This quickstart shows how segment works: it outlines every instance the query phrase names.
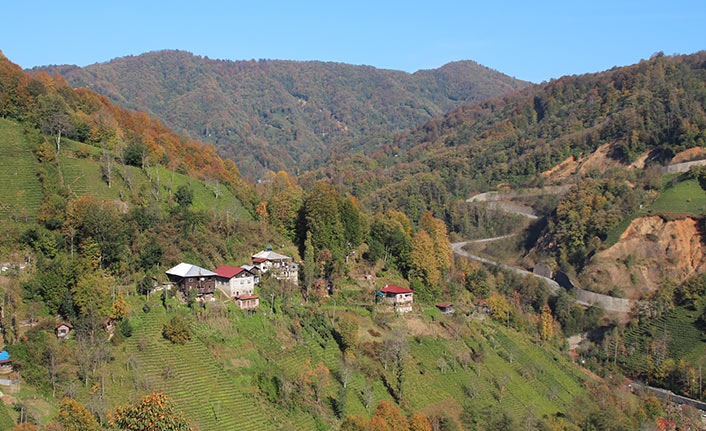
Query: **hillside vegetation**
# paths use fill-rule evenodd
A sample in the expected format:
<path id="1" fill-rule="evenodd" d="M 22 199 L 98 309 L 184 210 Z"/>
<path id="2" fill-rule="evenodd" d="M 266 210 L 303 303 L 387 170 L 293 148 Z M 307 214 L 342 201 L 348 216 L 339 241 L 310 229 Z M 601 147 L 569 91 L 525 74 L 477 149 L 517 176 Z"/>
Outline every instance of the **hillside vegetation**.
<path id="1" fill-rule="evenodd" d="M 62 181 L 69 199 L 88 195 L 105 200 L 126 202 L 128 206 L 140 204 L 153 194 L 161 204 L 170 201 L 179 187 L 189 187 L 194 193 L 193 207 L 197 210 L 212 210 L 218 213 L 229 214 L 233 217 L 248 219 L 252 217 L 230 188 L 215 182 L 210 183 L 158 166 L 145 169 L 115 162 L 115 173 L 110 186 L 104 173 L 105 162 L 101 148 L 62 138 L 62 151 L 57 161 L 61 175 L 57 178 Z M 0 162 L 4 168 L 0 174 L 0 187 L 5 194 L 0 205 L 0 219 L 22 221 L 36 218 L 44 201 L 44 191 L 40 177 L 41 165 L 35 154 L 37 147 L 29 141 L 21 125 L 13 121 L 0 119 L 0 152 L 5 155 Z"/>
<path id="2" fill-rule="evenodd" d="M 231 188 L 243 202 L 250 203 L 252 189 L 241 177 L 233 162 L 221 159 L 213 146 L 200 144 L 186 139 L 169 130 L 159 121 L 144 114 L 121 108 L 91 90 L 83 89 L 73 90 L 58 74 L 53 77 L 46 73 L 29 74 L 0 54 L 0 117 L 20 122 L 29 129 L 36 129 L 49 136 L 60 158 L 62 139 L 69 138 L 101 149 L 100 155 L 108 163 L 136 166 L 141 168 L 163 166 L 173 171 L 212 182 L 219 182 Z M 95 152 L 87 148 L 87 153 Z"/>
<path id="3" fill-rule="evenodd" d="M 87 87 L 100 93 L 124 107 L 144 111 L 161 119 L 170 127 L 195 138 L 214 143 L 222 155 L 235 161 L 240 170 L 250 177 L 261 177 L 267 170 L 295 172 L 308 167 L 318 166 L 331 154 L 343 152 L 364 140 L 413 127 L 460 105 L 506 94 L 527 84 L 470 61 L 451 63 L 438 69 L 419 71 L 414 74 L 339 63 L 280 61 L 276 60 L 234 61 L 213 60 L 181 51 L 159 51 L 136 56 L 125 57 L 81 68 L 74 66 L 52 66 L 36 68 L 32 72 L 43 71 L 62 74 L 72 87 Z"/>

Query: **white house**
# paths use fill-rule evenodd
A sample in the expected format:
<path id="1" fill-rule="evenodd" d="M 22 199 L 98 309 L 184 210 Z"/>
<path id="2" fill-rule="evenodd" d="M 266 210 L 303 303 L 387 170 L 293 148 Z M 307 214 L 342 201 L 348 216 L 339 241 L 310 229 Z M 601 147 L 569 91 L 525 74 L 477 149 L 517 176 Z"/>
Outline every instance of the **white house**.
<path id="1" fill-rule="evenodd" d="M 216 280 L 216 288 L 231 298 L 237 298 L 243 296 L 249 296 L 254 294 L 255 277 L 253 273 L 244 268 L 224 265 L 220 265 L 215 271 L 217 275 Z"/>
<path id="2" fill-rule="evenodd" d="M 294 263 L 291 257 L 274 252 L 269 248 L 253 255 L 252 256 L 253 267 L 254 266 L 259 269 L 260 272 L 265 273 L 271 270 L 275 278 L 282 280 L 288 280 L 295 284 L 298 284 L 298 265 Z"/>
<path id="3" fill-rule="evenodd" d="M 384 301 L 387 305 L 389 309 L 393 310 L 399 313 L 404 313 L 412 311 L 413 307 L 413 297 L 414 291 L 400 286 L 392 285 L 387 285 L 379 291 L 384 295 Z"/>

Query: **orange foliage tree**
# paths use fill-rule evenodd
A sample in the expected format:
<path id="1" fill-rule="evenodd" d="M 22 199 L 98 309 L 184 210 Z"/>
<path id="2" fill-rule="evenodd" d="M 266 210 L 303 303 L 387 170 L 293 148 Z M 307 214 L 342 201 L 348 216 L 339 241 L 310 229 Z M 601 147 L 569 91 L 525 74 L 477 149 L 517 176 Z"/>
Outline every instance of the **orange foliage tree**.
<path id="1" fill-rule="evenodd" d="M 155 392 L 142 398 L 137 404 L 117 407 L 115 413 L 109 417 L 109 426 L 115 429 L 128 431 L 155 430 L 193 431 L 190 421 L 180 413 L 176 412 L 171 402 L 167 396 L 160 392 Z"/>

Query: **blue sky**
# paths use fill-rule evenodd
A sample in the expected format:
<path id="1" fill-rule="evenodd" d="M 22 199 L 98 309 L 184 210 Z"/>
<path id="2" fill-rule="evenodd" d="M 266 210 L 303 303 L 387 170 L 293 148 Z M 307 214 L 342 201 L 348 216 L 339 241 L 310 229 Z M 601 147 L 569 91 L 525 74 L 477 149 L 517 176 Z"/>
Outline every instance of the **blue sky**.
<path id="1" fill-rule="evenodd" d="M 538 82 L 568 74 L 594 72 L 637 62 L 659 51 L 667 53 L 692 53 L 706 48 L 706 1 L 663 0 L 623 1 L 444 1 L 361 1 L 349 2 L 323 1 L 185 1 L 159 2 L 127 0 L 119 1 L 39 1 L 10 1 L 2 5 L 3 24 L 0 28 L 0 48 L 9 59 L 23 67 L 50 64 L 77 64 L 83 66 L 121 56 L 161 49 L 179 49 L 214 58 L 238 60 L 258 58 L 338 61 L 408 71 L 438 67 L 450 61 L 470 59 L 518 78 Z"/>

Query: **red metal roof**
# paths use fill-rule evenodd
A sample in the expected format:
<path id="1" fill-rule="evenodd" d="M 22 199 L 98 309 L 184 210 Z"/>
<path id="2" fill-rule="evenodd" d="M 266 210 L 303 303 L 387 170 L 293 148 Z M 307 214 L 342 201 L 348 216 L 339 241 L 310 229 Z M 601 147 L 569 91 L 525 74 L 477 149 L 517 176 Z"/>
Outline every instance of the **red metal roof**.
<path id="1" fill-rule="evenodd" d="M 61 327 L 62 326 L 66 326 L 70 329 L 73 329 L 73 326 L 71 324 L 64 322 L 59 323 L 61 324 L 56 325 L 55 329 L 57 329 Z"/>
<path id="2" fill-rule="evenodd" d="M 252 258 L 252 261 L 255 263 L 262 263 L 266 261 L 267 261 L 267 259 L 261 258 Z"/>
<path id="3" fill-rule="evenodd" d="M 259 297 L 259 295 L 252 294 L 254 295 L 243 295 L 237 298 L 237 299 L 242 300 L 258 299 Z"/>
<path id="4" fill-rule="evenodd" d="M 381 292 L 386 293 L 400 294 L 407 293 L 414 293 L 414 291 L 400 286 L 392 285 L 386 285 L 382 290 L 381 288 Z"/>
<path id="5" fill-rule="evenodd" d="M 218 276 L 226 278 L 231 278 L 238 274 L 245 269 L 241 267 L 236 267 L 225 265 L 221 265 L 214 271 Z"/>
<path id="6" fill-rule="evenodd" d="M 437 303 L 436 306 L 442 308 L 447 308 L 452 306 L 452 304 L 451 303 L 443 302 L 439 302 L 441 303 Z"/>

